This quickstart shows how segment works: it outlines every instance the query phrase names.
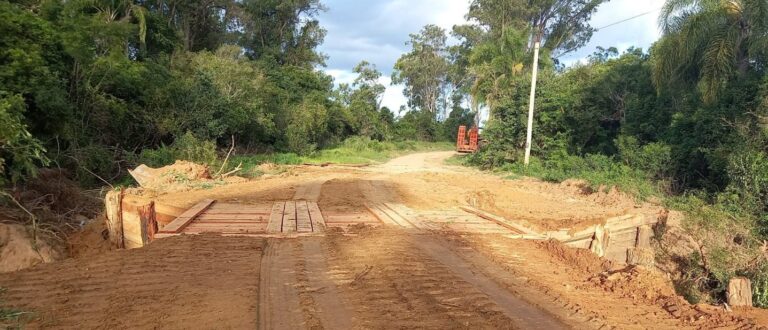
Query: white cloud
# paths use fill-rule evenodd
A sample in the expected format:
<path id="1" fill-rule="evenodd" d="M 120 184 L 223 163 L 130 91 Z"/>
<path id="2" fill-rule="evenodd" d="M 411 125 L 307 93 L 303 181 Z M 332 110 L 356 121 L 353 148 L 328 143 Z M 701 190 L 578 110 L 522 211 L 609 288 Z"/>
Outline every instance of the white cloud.
<path id="1" fill-rule="evenodd" d="M 356 78 L 356 74 L 355 74 L 350 70 L 326 69 L 325 73 L 333 77 L 336 85 L 343 83 L 351 84 L 354 80 Z"/>
<path id="2" fill-rule="evenodd" d="M 382 77 L 379 82 L 387 86 L 388 86 L 383 96 L 382 101 L 382 106 L 388 107 L 396 116 L 401 115 L 397 113 L 399 112 L 401 106 L 407 104 L 407 98 L 403 95 L 404 85 L 398 85 L 390 86 L 391 82 L 390 77 Z"/>
<path id="3" fill-rule="evenodd" d="M 388 0 L 369 1 L 325 0 L 324 3 L 331 9 L 320 16 L 320 23 L 329 31 L 324 44 L 319 49 L 329 56 L 328 67 L 324 70 L 338 82 L 351 82 L 355 76 L 351 71 L 355 64 L 362 60 L 366 60 L 376 65 L 377 69 L 385 73 L 382 81 L 387 87 L 382 103 L 395 112 L 408 101 L 402 94 L 403 86 L 389 86 L 389 77 L 393 66 L 399 56 L 409 50 L 406 44 L 409 34 L 418 32 L 425 24 L 435 24 L 449 31 L 453 25 L 465 23 L 465 16 L 469 7 L 469 0 Z M 660 37 L 658 26 L 658 10 L 666 0 L 612 0 L 600 6 L 591 21 L 592 26 L 598 28 L 647 12 L 654 10 L 652 13 L 597 31 L 587 46 L 560 59 L 567 64 L 581 62 L 599 46 L 608 47 L 615 46 L 621 51 L 632 45 L 646 49 Z"/>

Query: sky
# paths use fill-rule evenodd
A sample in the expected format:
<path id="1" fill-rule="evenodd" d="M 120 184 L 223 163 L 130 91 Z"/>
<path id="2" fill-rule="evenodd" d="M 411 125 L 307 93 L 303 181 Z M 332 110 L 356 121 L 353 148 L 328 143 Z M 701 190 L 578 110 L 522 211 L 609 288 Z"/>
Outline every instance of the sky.
<path id="1" fill-rule="evenodd" d="M 328 56 L 324 70 L 335 79 L 336 83 L 350 83 L 355 77 L 351 70 L 356 64 L 363 60 L 373 63 L 383 75 L 379 82 L 388 87 L 381 103 L 396 112 L 403 105 L 408 103 L 402 93 L 403 87 L 398 85 L 392 86 L 390 78 L 394 64 L 401 55 L 410 51 L 407 42 L 411 33 L 416 33 L 426 24 L 435 24 L 449 31 L 454 25 L 467 23 L 464 17 L 469 8 L 469 0 L 326 0 L 322 2 L 329 8 L 319 16 L 320 23 L 328 32 L 324 43 L 318 50 Z M 612 0 L 600 6 L 590 22 L 593 27 L 600 28 L 616 22 L 649 12 L 649 14 L 597 31 L 587 46 L 560 58 L 567 66 L 584 60 L 598 46 L 618 48 L 621 52 L 631 46 L 647 48 L 661 36 L 658 27 L 658 13 L 665 0 Z"/>

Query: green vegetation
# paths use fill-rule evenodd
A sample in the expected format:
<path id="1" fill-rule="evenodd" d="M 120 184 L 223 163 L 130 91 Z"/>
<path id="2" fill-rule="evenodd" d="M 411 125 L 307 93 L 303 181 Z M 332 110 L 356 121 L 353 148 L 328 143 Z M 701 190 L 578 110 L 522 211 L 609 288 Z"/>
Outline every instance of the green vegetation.
<path id="1" fill-rule="evenodd" d="M 209 163 L 223 157 L 233 140 L 241 153 L 266 154 L 293 153 L 310 159 L 360 162 L 371 155 L 358 156 L 338 151 L 319 151 L 342 145 L 347 138 L 357 136 L 383 142 L 411 140 L 440 141 L 449 138 L 469 110 L 459 108 L 449 121 L 414 113 L 397 118 L 391 110 L 380 105 L 385 88 L 378 81 L 382 74 L 371 64 L 363 61 L 353 69 L 358 76 L 354 83 L 335 86 L 332 78 L 320 70 L 325 59 L 316 49 L 326 34 L 317 21 L 317 14 L 326 9 L 318 0 L 279 1 L 275 0 L 223 0 L 182 2 L 161 0 L 46 0 L 16 1 L 0 0 L 0 186 L 18 185 L 34 175 L 38 167 L 50 165 L 69 170 L 81 183 L 92 186 L 122 180 L 127 176 L 126 170 L 143 161 L 156 166 L 176 157 Z"/>
<path id="2" fill-rule="evenodd" d="M 594 31 L 587 23 L 590 15 L 602 1 L 545 1 L 473 0 L 468 14 L 474 24 L 454 27 L 453 34 L 461 43 L 448 47 L 450 66 L 447 80 L 459 97 L 491 113 L 482 136 L 487 142 L 480 152 L 457 161 L 517 177 L 529 176 L 557 182 L 572 178 L 585 179 L 595 187 L 613 185 L 642 199 L 651 197 L 687 214 L 682 226 L 699 248 L 675 260 L 681 270 L 678 290 L 691 300 L 723 301 L 727 282 L 734 276 L 747 276 L 753 280 L 756 304 L 768 308 L 768 249 L 764 242 L 768 241 L 768 71 L 768 2 L 755 0 L 667 1 L 660 18 L 665 35 L 648 51 L 632 47 L 621 53 L 615 48 L 599 48 L 585 63 L 566 68 L 558 61 L 562 54 L 584 45 Z M 534 122 L 533 159 L 529 167 L 523 165 L 532 53 L 531 35 L 543 41 Z"/>
<path id="3" fill-rule="evenodd" d="M 351 137 L 337 146 L 317 151 L 304 155 L 293 153 L 268 153 L 237 155 L 231 156 L 224 165 L 224 158 L 217 155 L 215 142 L 197 139 L 194 135 L 187 133 L 168 146 L 145 150 L 139 155 L 139 162 L 155 167 L 159 167 L 172 164 L 179 159 L 209 165 L 211 169 L 216 170 L 221 169 L 223 174 L 233 170 L 238 167 L 242 168 L 236 174 L 247 177 L 256 177 L 264 174 L 260 164 L 287 165 L 316 164 L 320 165 L 329 163 L 342 164 L 371 164 L 383 162 L 389 159 L 411 152 L 427 151 L 450 150 L 454 148 L 453 144 L 445 142 L 405 141 L 383 141 L 373 140 L 367 137 Z"/>

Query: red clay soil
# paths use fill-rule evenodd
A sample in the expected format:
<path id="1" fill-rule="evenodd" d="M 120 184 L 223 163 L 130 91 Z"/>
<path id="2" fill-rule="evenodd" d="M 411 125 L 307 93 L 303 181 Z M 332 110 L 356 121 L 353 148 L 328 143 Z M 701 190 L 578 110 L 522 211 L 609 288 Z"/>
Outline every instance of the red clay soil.
<path id="1" fill-rule="evenodd" d="M 583 250 L 568 248 L 557 242 L 536 242 L 510 239 L 498 236 L 465 236 L 452 238 L 460 244 L 471 247 L 504 266 L 513 274 L 527 279 L 527 285 L 540 291 L 552 298 L 552 304 L 559 305 L 598 324 L 623 329 L 709 329 L 714 328 L 737 329 L 768 329 L 760 320 L 766 315 L 765 310 L 748 310 L 752 312 L 730 313 L 721 308 L 702 305 L 692 305 L 676 295 L 671 282 L 661 273 L 653 270 L 615 265 Z"/>
<path id="2" fill-rule="evenodd" d="M 331 229 L 326 236 L 286 239 L 204 236 L 182 236 L 154 241 L 146 248 L 124 251 L 105 251 L 102 228 L 95 225 L 72 240 L 74 258 L 0 276 L 0 287 L 8 289 L 0 298 L 0 306 L 34 312 L 26 317 L 28 328 L 287 328 L 436 328 L 554 328 L 565 325 L 577 328 L 657 329 L 761 328 L 767 312 L 751 309 L 726 312 L 720 308 L 690 305 L 676 295 L 669 280 L 658 271 L 620 266 L 594 256 L 588 251 L 568 248 L 558 243 L 515 240 L 504 236 L 373 228 L 365 226 L 352 227 L 345 236 Z M 451 153 L 432 153 L 406 156 L 386 164 L 368 168 L 296 167 L 278 175 L 206 189 L 168 193 L 133 191 L 140 198 L 155 198 L 156 202 L 184 209 L 207 197 L 226 203 L 257 204 L 296 199 L 316 200 L 324 212 L 364 212 L 367 203 L 400 203 L 417 210 L 455 210 L 458 205 L 469 204 L 543 230 L 582 227 L 628 213 L 658 213 L 658 206 L 638 203 L 615 190 L 593 192 L 576 181 L 558 185 L 528 179 L 506 180 L 497 176 L 441 164 Z"/>
<path id="3" fill-rule="evenodd" d="M 255 328 L 257 324 L 257 298 L 263 240 L 251 238 L 230 238 L 211 236 L 182 236 L 159 241 L 144 249 L 109 252 L 88 258 L 71 259 L 0 276 L 0 286 L 7 289 L 0 300 L 15 309 L 34 313 L 24 317 L 29 320 L 27 328 L 77 328 L 81 329 L 104 328 L 118 329 L 149 328 L 181 329 L 198 328 Z"/>

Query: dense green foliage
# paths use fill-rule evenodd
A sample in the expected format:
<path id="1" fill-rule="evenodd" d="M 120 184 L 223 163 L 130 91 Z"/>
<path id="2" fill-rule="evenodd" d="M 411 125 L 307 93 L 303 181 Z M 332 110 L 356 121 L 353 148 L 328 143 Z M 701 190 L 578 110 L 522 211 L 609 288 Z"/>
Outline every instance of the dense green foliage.
<path id="1" fill-rule="evenodd" d="M 768 307 L 768 267 L 764 243 L 768 238 L 768 86 L 766 29 L 768 22 L 768 2 L 747 0 L 727 1 L 668 0 L 661 14 L 664 36 L 648 52 L 633 47 L 620 54 L 616 48 L 600 48 L 584 63 L 565 68 L 557 62 L 560 54 L 585 43 L 593 31 L 580 17 L 586 18 L 601 1 L 536 1 L 532 2 L 484 0 L 473 1 L 469 13 L 476 25 L 455 27 L 454 34 L 461 43 L 451 47 L 453 58 L 451 72 L 460 73 L 461 79 L 455 79 L 457 91 L 491 113 L 483 134 L 488 144 L 467 161 L 478 166 L 556 181 L 582 177 L 596 186 L 616 186 L 641 198 L 652 197 L 688 214 L 683 226 L 699 247 L 679 263 L 684 275 L 678 286 L 692 301 L 708 297 L 721 300 L 728 280 L 735 275 L 745 275 L 754 279 L 756 303 Z M 534 125 L 533 162 L 527 167 L 522 164 L 531 73 L 531 35 L 543 38 Z M 562 34 L 560 17 L 567 20 L 575 30 Z M 542 26 L 539 17 L 555 17 Z"/>
<path id="2" fill-rule="evenodd" d="M 125 170 L 143 160 L 153 165 L 178 155 L 190 141 L 210 141 L 215 150 L 228 148 L 233 137 L 239 150 L 247 152 L 289 152 L 304 155 L 341 143 L 349 137 L 359 136 L 380 141 L 409 139 L 444 140 L 450 136 L 434 118 L 424 121 L 422 116 L 414 114 L 401 119 L 379 104 L 385 88 L 377 82 L 381 75 L 371 63 L 363 62 L 354 69 L 359 76 L 352 85 L 335 86 L 332 78 L 319 70 L 326 58 L 316 50 L 326 34 L 315 17 L 326 8 L 317 0 L 221 0 L 199 1 L 158 0 L 47 0 L 15 1 L 1 0 L 0 11 L 0 183 L 17 183 L 51 161 L 58 167 L 70 169 L 82 183 L 102 183 L 92 173 L 112 182 L 127 174 Z M 201 161 L 216 155 L 207 154 Z M 456 113 L 466 117 L 466 111 Z"/>

